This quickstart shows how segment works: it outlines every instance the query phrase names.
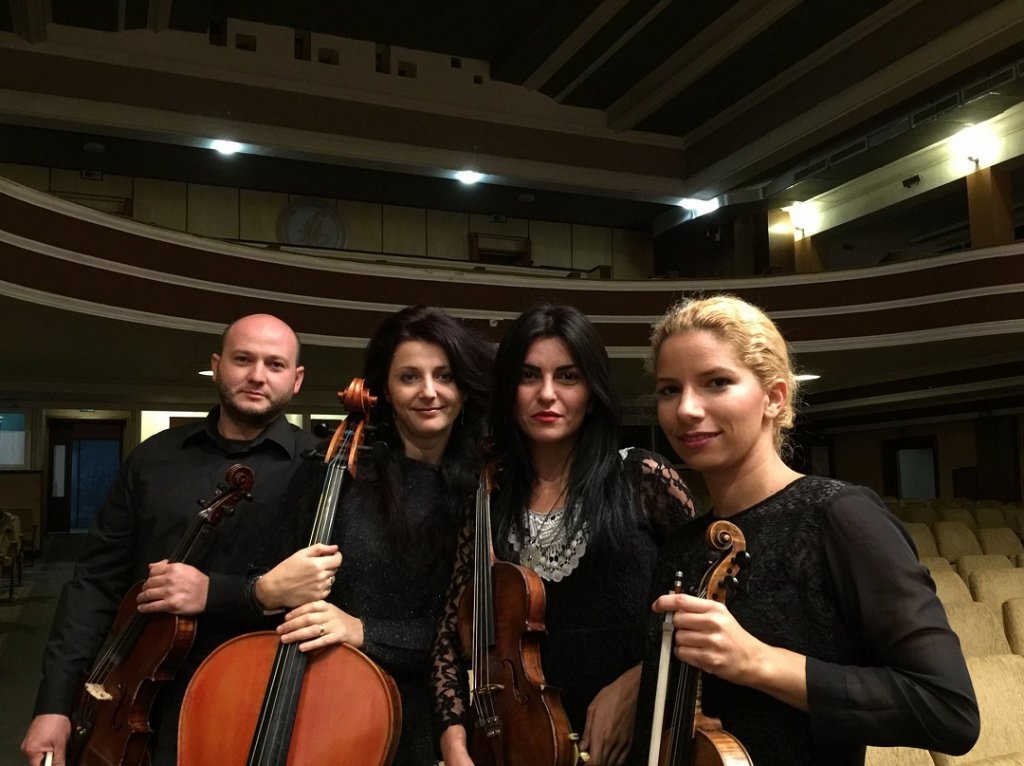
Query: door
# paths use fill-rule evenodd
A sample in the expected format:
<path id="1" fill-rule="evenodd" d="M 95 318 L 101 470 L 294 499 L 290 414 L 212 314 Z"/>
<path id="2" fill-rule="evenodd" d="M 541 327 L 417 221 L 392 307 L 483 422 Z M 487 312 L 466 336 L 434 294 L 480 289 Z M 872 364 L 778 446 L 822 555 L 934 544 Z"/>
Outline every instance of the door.
<path id="1" fill-rule="evenodd" d="M 105 499 L 117 476 L 121 461 L 122 443 L 125 421 L 61 420 L 53 419 L 48 421 L 50 451 L 46 532 L 85 531 Z"/>

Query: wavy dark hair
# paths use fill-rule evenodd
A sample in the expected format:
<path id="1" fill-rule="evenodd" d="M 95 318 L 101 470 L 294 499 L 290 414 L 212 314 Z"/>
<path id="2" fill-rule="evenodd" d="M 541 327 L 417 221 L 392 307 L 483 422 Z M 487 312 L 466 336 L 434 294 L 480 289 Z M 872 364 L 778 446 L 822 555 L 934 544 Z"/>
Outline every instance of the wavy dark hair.
<path id="1" fill-rule="evenodd" d="M 494 347 L 464 323 L 433 307 L 418 305 L 400 310 L 386 319 L 371 338 L 365 352 L 364 375 L 367 387 L 379 397 L 372 419 L 378 428 L 372 440 L 386 442 L 390 449 L 370 460 L 370 470 L 360 473 L 360 479 L 377 482 L 380 487 L 389 539 L 398 553 L 413 560 L 429 558 L 451 550 L 455 543 L 455 531 L 462 523 L 476 489 L 486 428 Z M 437 512 L 429 515 L 425 528 L 413 528 L 402 511 L 402 479 L 395 453 L 404 453 L 404 445 L 395 425 L 395 414 L 387 396 L 389 371 L 396 349 L 406 341 L 421 341 L 442 347 L 447 357 L 457 386 L 463 396 L 462 411 L 455 421 L 440 464 L 446 495 L 438 499 Z"/>
<path id="2" fill-rule="evenodd" d="M 521 540 L 525 538 L 524 515 L 537 474 L 532 461 L 528 440 L 516 421 L 517 393 L 526 356 L 532 344 L 539 339 L 556 338 L 564 342 L 589 389 L 587 411 L 576 437 L 571 459 L 566 499 L 566 523 L 570 537 L 587 520 L 593 546 L 616 546 L 628 527 L 637 522 L 618 449 L 621 423 L 620 407 L 614 394 L 609 360 L 605 347 L 590 321 L 575 307 L 543 304 L 526 311 L 511 324 L 499 347 L 495 362 L 495 386 L 492 399 L 490 423 L 499 466 L 498 487 L 494 500 L 495 544 L 505 558 L 510 554 L 507 544 L 510 530 L 515 530 Z"/>

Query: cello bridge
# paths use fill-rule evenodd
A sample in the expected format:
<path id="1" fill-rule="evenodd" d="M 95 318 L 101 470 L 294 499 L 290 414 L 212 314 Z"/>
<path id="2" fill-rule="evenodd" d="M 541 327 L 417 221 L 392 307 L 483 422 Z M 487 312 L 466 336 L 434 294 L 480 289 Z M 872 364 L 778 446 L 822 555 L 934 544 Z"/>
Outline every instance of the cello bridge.
<path id="1" fill-rule="evenodd" d="M 95 699 L 105 701 L 113 700 L 113 696 L 108 692 L 106 690 L 102 684 L 94 683 L 85 683 L 85 689 L 88 694 Z"/>

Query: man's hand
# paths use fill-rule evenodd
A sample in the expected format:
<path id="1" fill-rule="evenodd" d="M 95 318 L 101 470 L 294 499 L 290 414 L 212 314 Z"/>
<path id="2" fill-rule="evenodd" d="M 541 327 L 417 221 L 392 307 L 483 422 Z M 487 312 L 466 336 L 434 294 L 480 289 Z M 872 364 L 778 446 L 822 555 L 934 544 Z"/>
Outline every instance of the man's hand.
<path id="1" fill-rule="evenodd" d="M 145 581 L 137 598 L 138 610 L 143 613 L 154 612 L 166 612 L 178 615 L 198 615 L 205 610 L 209 584 L 209 577 L 190 565 L 179 563 L 171 564 L 166 560 L 149 564 L 149 576 Z"/>
<path id="2" fill-rule="evenodd" d="M 53 761 L 53 766 L 66 766 L 66 750 L 71 731 L 71 721 L 67 716 L 56 714 L 45 714 L 34 717 L 21 744 L 21 750 L 26 757 L 29 766 L 39 766 L 46 753 L 52 752 L 54 756 Z"/>

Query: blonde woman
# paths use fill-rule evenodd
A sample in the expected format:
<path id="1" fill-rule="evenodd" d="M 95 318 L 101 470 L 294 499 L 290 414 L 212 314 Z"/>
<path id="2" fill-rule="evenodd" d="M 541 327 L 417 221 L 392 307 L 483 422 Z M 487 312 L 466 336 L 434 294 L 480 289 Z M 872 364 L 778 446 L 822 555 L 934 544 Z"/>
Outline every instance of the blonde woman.
<path id="1" fill-rule="evenodd" d="M 666 593 L 678 569 L 689 583 L 697 583 L 709 562 L 703 531 L 715 519 L 727 519 L 743 531 L 751 557 L 737 592 L 729 596 L 728 606 L 683 594 L 659 597 L 654 605 L 656 623 L 673 612 L 675 656 L 704 672 L 703 713 L 720 718 L 725 728 L 744 744 L 757 766 L 812 764 L 863 764 L 865 745 L 901 745 L 958 753 L 970 750 L 980 731 L 977 706 L 958 640 L 951 631 L 926 569 L 918 563 L 911 540 L 871 490 L 827 478 L 801 475 L 787 466 L 782 457 L 786 431 L 793 426 L 796 385 L 786 344 L 773 322 L 759 309 L 733 296 L 686 301 L 672 308 L 654 328 L 652 344 L 659 422 L 678 455 L 704 478 L 714 507 L 704 521 L 683 527 L 664 545 L 655 574 L 656 592 Z M 652 637 L 640 698 L 634 762 L 646 764 L 657 650 Z"/>

